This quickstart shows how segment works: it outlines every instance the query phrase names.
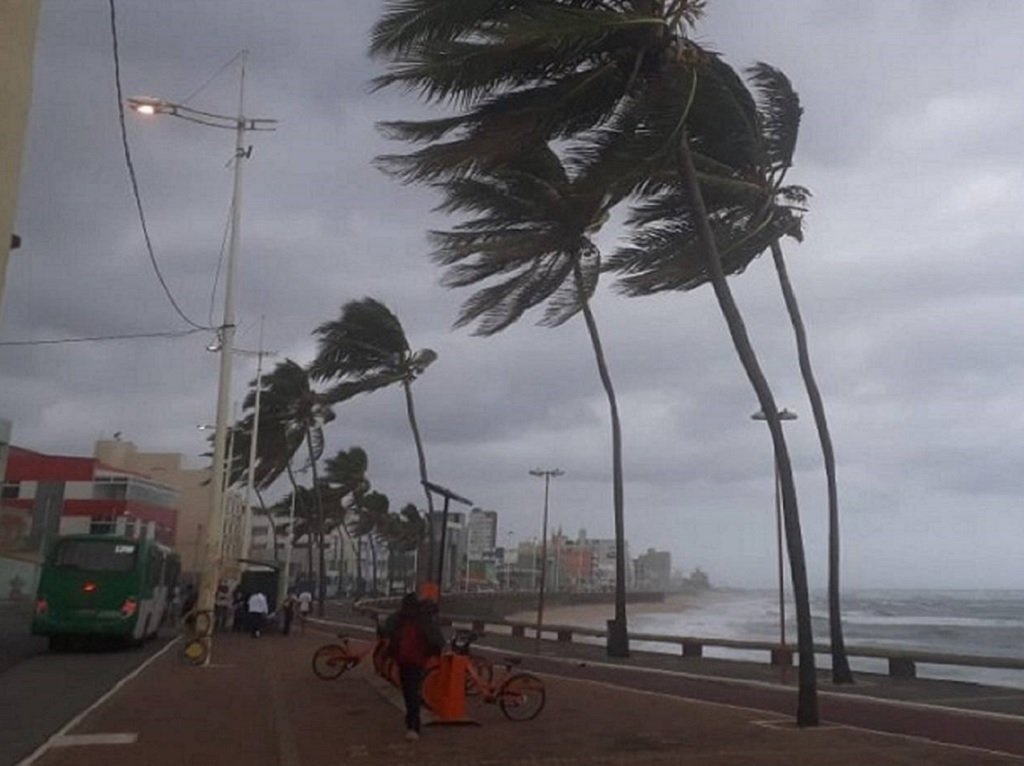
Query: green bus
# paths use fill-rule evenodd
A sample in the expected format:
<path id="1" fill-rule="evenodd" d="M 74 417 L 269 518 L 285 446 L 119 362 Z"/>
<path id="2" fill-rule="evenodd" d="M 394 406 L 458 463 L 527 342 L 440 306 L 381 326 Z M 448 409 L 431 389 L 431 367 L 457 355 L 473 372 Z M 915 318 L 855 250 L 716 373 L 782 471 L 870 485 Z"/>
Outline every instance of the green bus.
<path id="1" fill-rule="evenodd" d="M 165 546 L 151 540 L 109 535 L 82 535 L 60 536 L 43 566 L 39 582 L 31 633 L 49 637 L 51 648 L 61 647 L 67 638 L 74 636 L 98 636 L 122 639 L 138 643 L 156 635 L 167 613 L 180 571 L 179 556 Z"/>

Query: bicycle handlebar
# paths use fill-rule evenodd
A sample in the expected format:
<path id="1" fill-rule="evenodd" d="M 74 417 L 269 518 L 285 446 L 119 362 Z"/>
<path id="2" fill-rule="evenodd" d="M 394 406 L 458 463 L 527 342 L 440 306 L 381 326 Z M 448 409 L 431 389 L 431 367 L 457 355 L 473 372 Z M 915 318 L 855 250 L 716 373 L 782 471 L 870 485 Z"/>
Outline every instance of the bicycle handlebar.
<path id="1" fill-rule="evenodd" d="M 455 632 L 451 640 L 451 645 L 452 651 L 458 654 L 468 654 L 471 644 L 479 639 L 480 635 L 474 631 L 460 630 Z"/>

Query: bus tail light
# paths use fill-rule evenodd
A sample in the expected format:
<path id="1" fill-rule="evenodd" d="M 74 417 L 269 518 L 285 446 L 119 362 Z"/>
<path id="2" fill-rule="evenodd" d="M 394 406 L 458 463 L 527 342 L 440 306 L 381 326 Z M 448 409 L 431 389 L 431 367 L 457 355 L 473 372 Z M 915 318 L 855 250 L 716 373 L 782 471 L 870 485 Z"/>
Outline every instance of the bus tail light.
<path id="1" fill-rule="evenodd" d="M 94 593 L 97 589 L 97 583 L 90 581 L 88 581 L 83 584 L 82 588 L 83 592 L 88 593 Z"/>
<path id="2" fill-rule="evenodd" d="M 48 613 L 48 601 L 44 598 L 39 598 L 36 603 L 35 610 L 36 615 L 44 615 Z"/>
<path id="3" fill-rule="evenodd" d="M 130 597 L 126 599 L 121 607 L 121 612 L 124 617 L 132 617 L 136 612 L 138 607 L 137 602 L 134 598 Z"/>

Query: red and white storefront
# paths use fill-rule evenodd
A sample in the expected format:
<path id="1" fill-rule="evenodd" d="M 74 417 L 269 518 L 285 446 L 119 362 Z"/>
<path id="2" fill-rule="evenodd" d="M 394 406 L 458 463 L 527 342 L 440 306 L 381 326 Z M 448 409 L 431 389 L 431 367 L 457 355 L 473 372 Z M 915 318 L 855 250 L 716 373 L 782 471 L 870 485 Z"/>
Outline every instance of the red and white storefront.
<path id="1" fill-rule="evenodd" d="M 141 474 L 103 464 L 97 458 L 48 455 L 10 445 L 0 502 L 0 544 L 7 546 L 40 548 L 51 534 L 124 534 L 135 537 L 147 536 L 170 546 L 175 544 L 179 498 L 176 490 Z"/>

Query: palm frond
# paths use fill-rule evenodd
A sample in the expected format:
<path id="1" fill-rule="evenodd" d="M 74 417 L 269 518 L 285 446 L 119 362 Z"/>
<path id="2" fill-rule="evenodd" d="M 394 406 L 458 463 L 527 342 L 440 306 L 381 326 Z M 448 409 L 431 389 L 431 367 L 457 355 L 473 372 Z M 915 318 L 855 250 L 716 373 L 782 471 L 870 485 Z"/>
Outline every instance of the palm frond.
<path id="1" fill-rule="evenodd" d="M 757 98 L 761 137 L 771 173 L 784 173 L 792 164 L 803 110 L 798 96 L 787 76 L 780 70 L 764 62 L 759 62 L 745 71 L 757 92 Z"/>

